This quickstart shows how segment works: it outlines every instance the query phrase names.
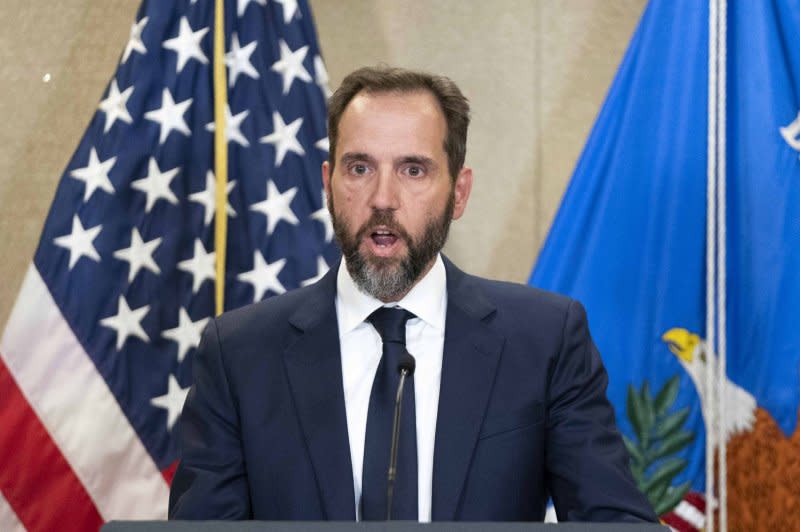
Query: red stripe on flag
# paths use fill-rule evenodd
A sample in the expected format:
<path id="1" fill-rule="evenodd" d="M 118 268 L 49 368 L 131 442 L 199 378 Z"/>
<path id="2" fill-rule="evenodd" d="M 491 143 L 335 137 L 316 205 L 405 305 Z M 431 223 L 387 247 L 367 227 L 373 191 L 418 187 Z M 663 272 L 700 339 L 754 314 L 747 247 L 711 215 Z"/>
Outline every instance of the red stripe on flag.
<path id="1" fill-rule="evenodd" d="M 691 491 L 684 496 L 684 501 L 685 501 L 696 508 L 701 513 L 705 513 L 706 507 L 706 503 L 705 498 L 703 494 L 695 491 Z"/>
<path id="2" fill-rule="evenodd" d="M 0 360 L 0 427 L 5 427 L 0 433 L 0 489 L 24 526 L 30 531 L 69 530 L 83 531 L 98 530 L 103 525 L 103 520 L 82 484 L 25 398 L 1 357 Z"/>
<path id="3" fill-rule="evenodd" d="M 690 523 L 673 512 L 671 512 L 660 517 L 661 522 L 669 526 L 673 529 L 679 532 L 698 532 L 698 529 Z"/>

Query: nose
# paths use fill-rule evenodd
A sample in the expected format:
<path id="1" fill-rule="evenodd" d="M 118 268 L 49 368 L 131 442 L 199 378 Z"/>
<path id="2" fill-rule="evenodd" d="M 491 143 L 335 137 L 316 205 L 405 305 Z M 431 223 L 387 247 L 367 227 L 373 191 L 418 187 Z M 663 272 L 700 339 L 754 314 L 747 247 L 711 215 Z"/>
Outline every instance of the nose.
<path id="1" fill-rule="evenodd" d="M 381 171 L 375 179 L 373 192 L 371 198 L 371 207 L 377 210 L 396 210 L 399 206 L 399 183 L 391 173 L 386 171 Z"/>

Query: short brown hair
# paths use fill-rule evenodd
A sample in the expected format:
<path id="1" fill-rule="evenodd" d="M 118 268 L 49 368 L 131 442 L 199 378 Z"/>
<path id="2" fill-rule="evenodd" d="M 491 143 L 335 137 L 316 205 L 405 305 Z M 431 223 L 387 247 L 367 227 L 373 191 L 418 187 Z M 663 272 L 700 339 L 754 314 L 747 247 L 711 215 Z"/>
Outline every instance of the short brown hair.
<path id="1" fill-rule="evenodd" d="M 346 76 L 339 87 L 328 101 L 328 119 L 329 155 L 331 170 L 334 166 L 339 124 L 342 114 L 351 100 L 362 91 L 369 93 L 396 92 L 403 93 L 425 90 L 433 94 L 438 101 L 445 118 L 447 129 L 444 145 L 444 149 L 447 155 L 450 175 L 454 181 L 465 162 L 467 134 L 470 118 L 468 101 L 456 84 L 449 78 L 424 72 L 385 66 L 360 68 Z"/>

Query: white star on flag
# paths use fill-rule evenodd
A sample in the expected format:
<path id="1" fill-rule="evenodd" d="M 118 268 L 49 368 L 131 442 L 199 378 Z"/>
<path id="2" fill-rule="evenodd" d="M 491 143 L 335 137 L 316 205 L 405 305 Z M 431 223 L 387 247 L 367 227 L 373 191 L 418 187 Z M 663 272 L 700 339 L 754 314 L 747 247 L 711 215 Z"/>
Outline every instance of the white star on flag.
<path id="1" fill-rule="evenodd" d="M 151 404 L 156 407 L 167 410 L 167 430 L 171 430 L 180 415 L 187 395 L 190 387 L 181 388 L 174 376 L 170 373 L 168 381 L 168 390 L 166 394 L 161 396 L 155 397 L 151 400 Z"/>
<path id="2" fill-rule="evenodd" d="M 278 278 L 278 276 L 286 263 L 286 259 L 282 258 L 272 263 L 267 263 L 259 251 L 254 251 L 254 265 L 252 270 L 238 275 L 237 279 L 252 285 L 254 290 L 254 301 L 258 301 L 262 299 L 267 290 L 271 290 L 277 294 L 283 294 L 286 290 Z"/>
<path id="3" fill-rule="evenodd" d="M 251 205 L 250 210 L 263 213 L 267 218 L 267 234 L 272 234 L 276 225 L 281 219 L 293 225 L 297 225 L 299 221 L 292 210 L 290 205 L 298 189 L 294 187 L 283 193 L 280 192 L 272 181 L 268 179 L 266 197 L 263 201 Z"/>
<path id="4" fill-rule="evenodd" d="M 189 350 L 198 346 L 201 338 L 201 333 L 208 321 L 207 317 L 193 322 L 184 307 L 181 307 L 179 313 L 179 323 L 177 327 L 162 331 L 162 337 L 178 343 L 178 363 L 182 362 Z"/>
<path id="5" fill-rule="evenodd" d="M 72 227 L 72 232 L 68 235 L 61 236 L 54 239 L 54 244 L 58 246 L 69 250 L 70 254 L 69 265 L 69 270 L 71 270 L 83 255 L 97 262 L 100 262 L 100 257 L 92 242 L 99 235 L 103 225 L 99 225 L 85 230 L 77 214 L 73 216 Z"/>
<path id="6" fill-rule="evenodd" d="M 145 212 L 148 214 L 158 199 L 163 199 L 174 205 L 178 205 L 178 200 L 170 187 L 172 181 L 180 170 L 179 166 L 161 173 L 155 158 L 151 157 L 148 163 L 148 175 L 144 178 L 132 182 L 131 187 L 135 189 L 146 193 L 146 203 Z"/>
<path id="7" fill-rule="evenodd" d="M 256 2 L 258 4 L 262 6 L 266 5 L 267 0 L 237 0 L 237 14 L 239 17 L 243 16 L 247 8 L 252 2 Z"/>
<path id="8" fill-rule="evenodd" d="M 201 204 L 204 208 L 204 224 L 209 225 L 214 216 L 216 208 L 216 181 L 214 173 L 209 169 L 206 174 L 206 189 L 189 195 L 189 200 Z M 226 185 L 226 194 L 228 197 L 237 182 L 229 181 Z M 228 201 L 226 207 L 227 216 L 235 217 L 236 213 Z"/>
<path id="9" fill-rule="evenodd" d="M 160 132 L 159 143 L 163 144 L 170 132 L 175 130 L 187 136 L 192 135 L 183 117 L 183 115 L 191 105 L 193 100 L 192 97 L 177 104 L 168 89 L 164 87 L 162 95 L 162 107 L 149 111 L 145 113 L 144 117 L 149 120 L 159 123 L 160 127 Z"/>
<path id="10" fill-rule="evenodd" d="M 136 227 L 135 226 L 132 230 L 130 247 L 118 250 L 113 253 L 114 257 L 129 263 L 129 269 L 128 282 L 131 283 L 139 271 L 143 268 L 145 268 L 156 274 L 160 274 L 160 270 L 152 255 L 156 248 L 160 245 L 162 238 L 157 238 L 145 243 Z"/>
<path id="11" fill-rule="evenodd" d="M 192 274 L 193 280 L 192 290 L 195 295 L 205 280 L 215 281 L 215 252 L 207 252 L 200 239 L 195 239 L 194 244 L 194 254 L 192 258 L 179 262 L 177 266 L 178 269 Z"/>
<path id="12" fill-rule="evenodd" d="M 298 118 L 287 125 L 279 113 L 275 110 L 273 113 L 273 133 L 260 138 L 260 142 L 272 144 L 276 147 L 276 154 L 275 167 L 280 166 L 287 152 L 291 151 L 299 155 L 306 155 L 302 146 L 298 141 L 296 137 L 303 122 L 303 118 Z"/>
<path id="13" fill-rule="evenodd" d="M 225 135 L 228 142 L 233 141 L 244 147 L 249 147 L 249 142 L 241 131 L 241 124 L 246 119 L 249 114 L 249 110 L 246 109 L 236 115 L 233 115 L 228 104 L 226 104 L 225 111 Z M 211 132 L 215 131 L 215 123 L 212 121 L 206 125 L 206 130 Z"/>
<path id="14" fill-rule="evenodd" d="M 329 138 L 327 136 L 315 142 L 314 146 L 319 149 L 326 152 L 329 152 L 330 148 L 329 142 Z"/>
<path id="15" fill-rule="evenodd" d="M 135 89 L 132 85 L 120 93 L 116 79 L 112 79 L 107 97 L 99 103 L 99 109 L 107 114 L 104 127 L 104 133 L 108 132 L 115 122 L 118 119 L 128 124 L 132 124 L 132 118 L 127 109 L 127 102 Z"/>
<path id="16" fill-rule="evenodd" d="M 116 161 L 116 157 L 112 157 L 104 161 L 100 161 L 95 148 L 91 148 L 89 157 L 88 166 L 70 171 L 70 176 L 85 183 L 84 197 L 83 199 L 84 203 L 88 201 L 93 194 L 98 188 L 112 194 L 114 193 L 114 189 L 108 175 Z"/>
<path id="17" fill-rule="evenodd" d="M 301 285 L 305 287 L 314 283 L 321 279 L 327 272 L 329 268 L 326 262 L 322 256 L 317 256 L 317 274 L 313 277 L 305 280 L 301 282 Z"/>
<path id="18" fill-rule="evenodd" d="M 149 305 L 145 305 L 135 310 L 131 310 L 124 296 L 120 295 L 118 302 L 118 309 L 116 315 L 105 318 L 100 321 L 100 325 L 116 330 L 116 348 L 118 352 L 121 349 L 128 337 L 133 336 L 149 343 L 149 338 L 142 327 L 140 323 L 149 310 Z"/>
<path id="19" fill-rule="evenodd" d="M 280 59 L 271 66 L 271 70 L 280 73 L 283 79 L 283 95 L 288 93 L 295 78 L 298 78 L 306 82 L 312 82 L 311 76 L 302 64 L 309 49 L 308 45 L 302 47 L 294 51 L 292 51 L 284 40 L 279 40 L 280 52 Z"/>
<path id="20" fill-rule="evenodd" d="M 329 83 L 329 77 L 322 58 L 317 54 L 314 59 L 315 81 L 322 91 L 326 98 L 329 98 L 332 94 Z"/>
<path id="21" fill-rule="evenodd" d="M 121 63 L 124 64 L 128 59 L 133 51 L 143 54 L 147 52 L 141 37 L 143 31 L 149 20 L 149 17 L 145 16 L 140 20 L 132 24 L 129 35 L 129 39 L 124 50 Z"/>
<path id="22" fill-rule="evenodd" d="M 199 61 L 203 64 L 207 64 L 208 60 L 201 48 L 200 43 L 204 36 L 209 30 L 209 28 L 202 28 L 196 32 L 192 30 L 186 17 L 182 17 L 180 20 L 178 36 L 164 41 L 163 47 L 174 51 L 178 54 L 177 61 L 177 73 L 180 73 L 188 61 L 193 58 Z"/>
<path id="23" fill-rule="evenodd" d="M 322 197 L 321 208 L 311 214 L 310 217 L 315 220 L 323 224 L 325 235 L 325 241 L 330 242 L 333 236 L 334 232 L 331 216 L 329 211 L 328 211 L 326 198 L 324 190 L 322 192 Z"/>
<path id="24" fill-rule="evenodd" d="M 283 13 L 284 23 L 288 24 L 296 13 L 298 9 L 298 5 L 297 0 L 276 0 L 277 3 L 281 4 L 283 9 Z"/>
<path id="25" fill-rule="evenodd" d="M 260 75 L 251 62 L 250 57 L 255 50 L 258 42 L 255 40 L 241 48 L 237 33 L 233 33 L 231 45 L 231 49 L 225 56 L 225 64 L 230 69 L 229 76 L 229 87 L 234 87 L 237 79 L 240 74 L 246 75 L 254 79 L 259 79 Z"/>

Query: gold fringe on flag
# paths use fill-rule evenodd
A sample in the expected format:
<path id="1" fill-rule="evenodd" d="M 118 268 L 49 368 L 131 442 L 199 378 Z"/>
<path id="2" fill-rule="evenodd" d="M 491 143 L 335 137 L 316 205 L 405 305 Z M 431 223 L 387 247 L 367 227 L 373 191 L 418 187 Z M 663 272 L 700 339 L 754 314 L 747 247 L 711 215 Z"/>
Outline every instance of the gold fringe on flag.
<path id="1" fill-rule="evenodd" d="M 215 299 L 216 315 L 221 314 L 224 310 L 227 227 L 227 159 L 228 161 L 225 115 L 225 110 L 227 106 L 227 91 L 226 72 L 224 59 L 225 49 L 224 0 L 215 0 L 213 64 L 214 110 L 214 145 L 216 185 L 215 194 L 216 199 L 215 232 L 214 244 L 216 255 Z"/>

